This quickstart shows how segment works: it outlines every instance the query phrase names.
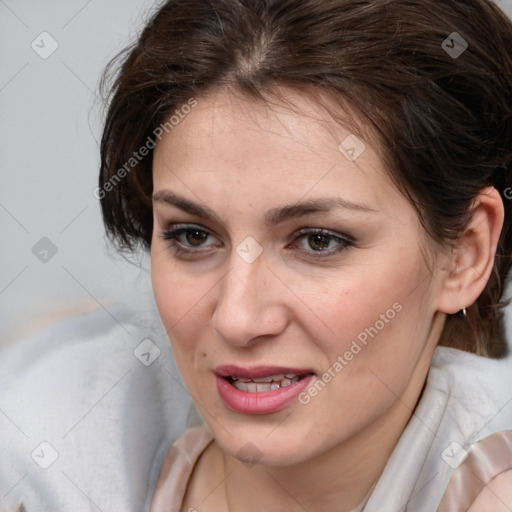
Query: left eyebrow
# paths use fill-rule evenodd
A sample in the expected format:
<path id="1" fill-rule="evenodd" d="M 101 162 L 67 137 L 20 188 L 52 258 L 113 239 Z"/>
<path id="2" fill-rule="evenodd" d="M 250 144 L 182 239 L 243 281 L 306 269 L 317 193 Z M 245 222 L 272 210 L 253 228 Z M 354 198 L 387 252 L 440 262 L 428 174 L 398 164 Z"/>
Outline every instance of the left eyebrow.
<path id="1" fill-rule="evenodd" d="M 268 225 L 273 226 L 290 219 L 318 213 L 326 213 L 336 209 L 345 209 L 367 213 L 374 213 L 378 211 L 360 203 L 356 203 L 340 198 L 320 198 L 278 208 L 274 208 L 267 211 L 265 215 L 265 221 Z"/>

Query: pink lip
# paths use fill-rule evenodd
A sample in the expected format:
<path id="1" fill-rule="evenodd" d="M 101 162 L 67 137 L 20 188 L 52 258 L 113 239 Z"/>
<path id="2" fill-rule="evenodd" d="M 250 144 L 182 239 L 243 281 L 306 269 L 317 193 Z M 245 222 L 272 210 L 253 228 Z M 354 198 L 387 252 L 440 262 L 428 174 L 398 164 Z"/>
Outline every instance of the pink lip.
<path id="1" fill-rule="evenodd" d="M 309 385 L 314 376 L 310 370 L 291 368 L 262 366 L 245 369 L 237 366 L 227 365 L 215 368 L 217 389 L 220 396 L 228 408 L 236 412 L 244 414 L 269 414 L 285 408 Z M 289 386 L 272 391 L 264 392 L 244 392 L 234 387 L 225 377 L 229 376 L 241 378 L 259 378 L 273 375 L 288 374 L 300 375 L 309 374 Z"/>

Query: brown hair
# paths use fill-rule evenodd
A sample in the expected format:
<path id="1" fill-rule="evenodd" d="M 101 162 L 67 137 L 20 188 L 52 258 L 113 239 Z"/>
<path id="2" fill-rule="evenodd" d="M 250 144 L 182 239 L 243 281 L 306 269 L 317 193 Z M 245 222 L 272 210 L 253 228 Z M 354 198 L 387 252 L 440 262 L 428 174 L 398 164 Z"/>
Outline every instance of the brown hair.
<path id="1" fill-rule="evenodd" d="M 261 99 L 279 86 L 301 89 L 318 98 L 324 93 L 350 106 L 379 139 L 388 172 L 415 207 L 428 235 L 437 243 L 448 245 L 456 241 L 471 215 L 471 203 L 483 188 L 492 184 L 501 194 L 507 211 L 492 274 L 478 301 L 469 308 L 465 322 L 449 315 L 440 343 L 496 358 L 507 353 L 501 301 L 511 262 L 512 230 L 510 200 L 512 196 L 512 23 L 492 2 L 484 0 L 169 0 L 158 8 L 136 42 L 111 62 L 101 82 L 109 103 L 101 145 L 101 166 L 98 189 L 106 230 L 120 248 L 134 249 L 138 243 L 149 249 L 152 232 L 152 152 L 134 162 L 134 153 L 153 140 L 163 122 L 170 129 L 167 118 L 190 100 L 215 88 L 230 87 Z M 110 87 L 115 63 L 122 63 Z"/>

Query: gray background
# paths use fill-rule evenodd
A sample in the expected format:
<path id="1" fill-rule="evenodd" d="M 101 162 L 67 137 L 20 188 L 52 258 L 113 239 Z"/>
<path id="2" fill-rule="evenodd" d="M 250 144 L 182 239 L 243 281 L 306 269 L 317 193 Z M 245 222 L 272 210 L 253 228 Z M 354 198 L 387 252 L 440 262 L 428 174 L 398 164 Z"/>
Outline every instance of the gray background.
<path id="1" fill-rule="evenodd" d="M 99 159 L 97 146 L 101 132 L 102 104 L 97 95 L 100 75 L 107 61 L 135 37 L 154 2 L 137 0 L 75 0 L 67 1 L 1 0 L 0 5 L 0 45 L 3 50 L 0 68 L 0 141 L 1 147 L 0 228 L 1 236 L 0 295 L 0 340 L 14 339 L 58 318 L 101 305 L 106 308 L 119 297 L 136 297 L 150 285 L 148 272 L 128 263 L 111 248 L 104 237 L 98 201 L 92 194 L 96 184 Z M 46 236 L 57 248 L 57 253 L 43 263 L 32 252 L 33 245 Z M 47 31 L 59 45 L 56 51 L 45 60 L 31 48 L 32 41 L 51 49 L 49 39 L 42 43 L 39 35 Z"/>
<path id="2" fill-rule="evenodd" d="M 129 264 L 113 250 L 105 240 L 97 199 L 92 195 L 96 184 L 99 158 L 97 145 L 101 131 L 101 102 L 97 96 L 99 76 L 108 60 L 135 37 L 154 2 L 150 0 L 70 0 L 66 1 L 0 0 L 0 43 L 2 50 L 0 69 L 0 146 L 1 150 L 0 209 L 1 254 L 0 277 L 0 341 L 12 340 L 60 317 L 100 306 L 108 310 L 113 301 L 121 297 L 137 301 L 151 297 L 147 258 L 142 259 L 139 267 Z M 33 41 L 42 46 L 40 35 L 45 30 L 58 44 L 57 50 L 45 60 L 30 46 Z M 48 260 L 43 263 L 31 250 L 44 236 L 58 248 L 56 254 L 39 252 L 39 257 Z M 496 2 L 512 18 L 512 0 L 503 0 Z M 47 38 L 41 51 L 50 49 L 51 41 Z M 49 250 L 41 241 L 39 251 Z"/>

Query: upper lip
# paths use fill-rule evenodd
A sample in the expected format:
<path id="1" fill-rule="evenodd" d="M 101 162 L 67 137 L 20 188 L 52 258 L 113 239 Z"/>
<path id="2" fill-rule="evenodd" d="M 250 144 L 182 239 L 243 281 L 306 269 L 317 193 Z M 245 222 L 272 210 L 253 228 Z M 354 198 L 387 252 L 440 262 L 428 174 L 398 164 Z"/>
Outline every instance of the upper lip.
<path id="1" fill-rule="evenodd" d="M 222 377 L 249 378 L 248 379 L 268 377 L 268 376 L 292 374 L 297 375 L 304 375 L 314 373 L 313 370 L 306 368 L 271 366 L 255 366 L 246 368 L 235 365 L 221 365 L 214 368 L 214 372 L 218 375 Z"/>

